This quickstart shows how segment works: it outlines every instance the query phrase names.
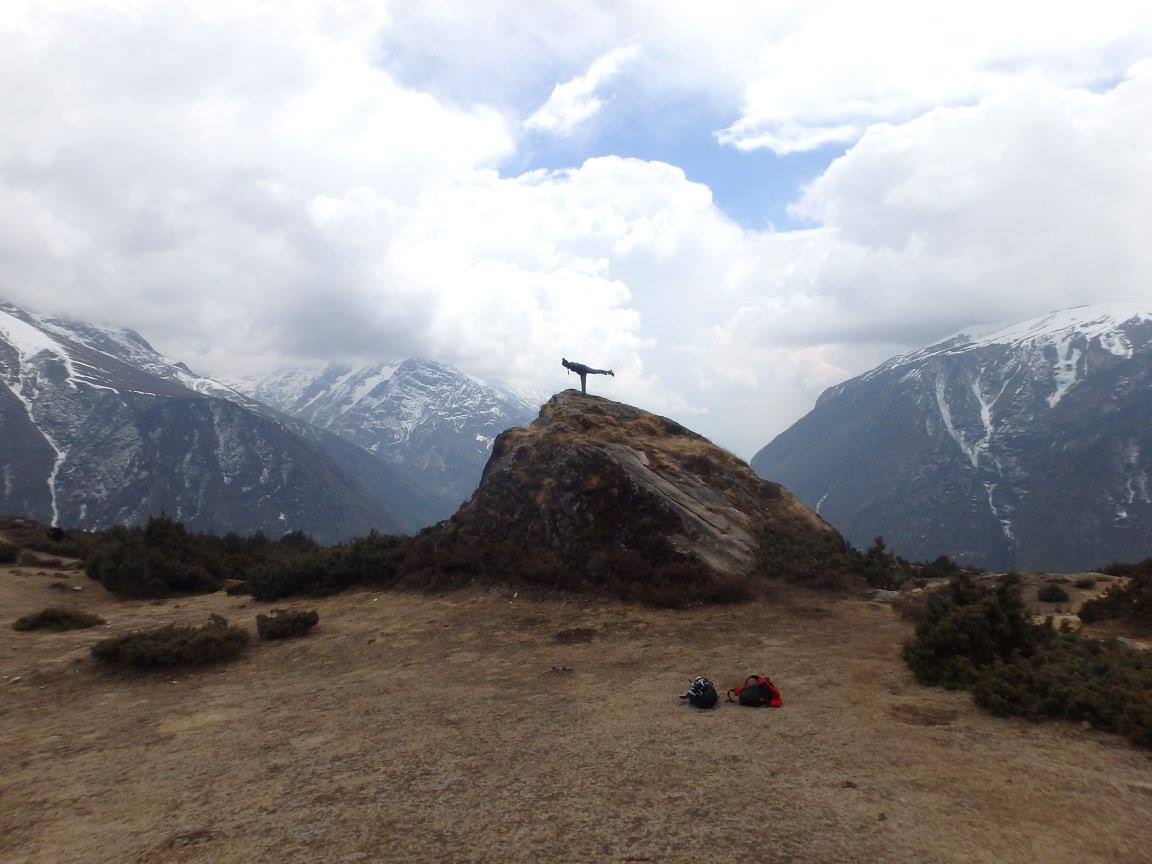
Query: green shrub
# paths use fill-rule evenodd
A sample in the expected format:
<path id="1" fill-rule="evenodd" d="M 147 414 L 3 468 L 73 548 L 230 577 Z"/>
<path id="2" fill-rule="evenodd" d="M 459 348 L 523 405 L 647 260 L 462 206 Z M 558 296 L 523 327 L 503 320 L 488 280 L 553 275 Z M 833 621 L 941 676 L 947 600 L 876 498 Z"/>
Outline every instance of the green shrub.
<path id="1" fill-rule="evenodd" d="M 303 634 L 307 632 L 319 622 L 319 616 L 317 610 L 305 611 L 295 610 L 273 609 L 269 615 L 258 615 L 256 619 L 258 633 L 261 640 L 273 640 L 289 638 Z"/>
<path id="2" fill-rule="evenodd" d="M 1041 587 L 1036 594 L 1039 601 L 1051 603 L 1060 603 L 1067 602 L 1070 598 L 1068 592 L 1060 586 L 1050 582 Z"/>
<path id="3" fill-rule="evenodd" d="M 366 536 L 332 547 L 319 547 L 272 559 L 254 566 L 247 574 L 248 587 L 255 600 L 268 601 L 301 594 L 320 596 L 333 593 L 358 584 L 388 585 L 397 577 L 402 538 L 381 535 L 373 531 Z"/>
<path id="4" fill-rule="evenodd" d="M 997 715 L 1017 715 L 1036 720 L 1049 717 L 1088 722 L 1098 728 L 1123 734 L 1141 746 L 1152 747 L 1152 654 L 1069 634 L 1052 634 L 1031 656 L 1014 658 L 1011 662 L 994 664 L 979 675 L 971 690 L 977 704 Z"/>
<path id="5" fill-rule="evenodd" d="M 91 628 L 95 626 L 104 625 L 105 621 L 97 616 L 82 611 L 57 607 L 49 607 L 39 612 L 19 618 L 12 624 L 13 629 L 19 631 L 26 631 L 42 629 L 59 631 Z"/>
<path id="6" fill-rule="evenodd" d="M 152 598 L 170 596 L 174 594 L 211 592 L 219 589 L 222 579 L 229 575 L 227 563 L 214 544 L 205 542 L 202 535 L 189 534 L 181 524 L 164 515 L 150 519 L 143 529 L 114 528 L 102 533 L 84 564 L 88 575 L 99 581 L 111 592 L 121 597 Z"/>
<path id="7" fill-rule="evenodd" d="M 1128 577 L 1130 581 L 1125 586 L 1113 585 L 1103 596 L 1084 602 L 1079 614 L 1082 620 L 1089 623 L 1108 619 L 1128 620 L 1147 625 L 1152 623 L 1152 558 L 1134 565 L 1112 565 L 1104 570 L 1111 575 Z"/>
<path id="8" fill-rule="evenodd" d="M 1152 746 L 1152 655 L 1031 624 L 1019 595 L 1018 578 L 1009 574 L 994 588 L 975 584 L 964 576 L 957 577 L 945 588 L 931 594 L 914 638 L 905 645 L 904 658 L 920 682 L 956 689 L 970 688 L 977 704 L 995 714 L 1023 716 L 1034 719 L 1053 717 L 1088 722 L 1099 728 L 1124 734 L 1142 746 Z"/>
<path id="9" fill-rule="evenodd" d="M 1019 578 L 1013 574 L 1003 577 L 994 590 L 976 584 L 968 573 L 959 573 L 945 588 L 929 593 L 913 639 L 904 646 L 903 656 L 920 683 L 954 689 L 970 687 L 981 669 L 997 661 L 1009 661 L 1017 652 L 1030 650 L 1037 640 L 1037 628 L 1031 624 L 1020 596 Z"/>
<path id="10" fill-rule="evenodd" d="M 138 631 L 104 640 L 92 646 L 91 653 L 94 658 L 108 664 L 138 668 L 151 668 L 211 664 L 238 656 L 248 645 L 250 637 L 246 629 L 228 624 L 224 618 L 213 615 L 208 624 L 201 627 L 180 626 L 173 624 L 145 631 Z"/>
<path id="11" fill-rule="evenodd" d="M 6 565 L 13 564 L 17 559 L 18 551 L 18 547 L 2 541 L 0 541 L 0 565 Z"/>
<path id="12" fill-rule="evenodd" d="M 1075 581 L 1074 585 L 1077 589 L 1086 590 L 1094 588 L 1096 584 L 1096 579 L 1092 577 L 1082 577 Z"/>

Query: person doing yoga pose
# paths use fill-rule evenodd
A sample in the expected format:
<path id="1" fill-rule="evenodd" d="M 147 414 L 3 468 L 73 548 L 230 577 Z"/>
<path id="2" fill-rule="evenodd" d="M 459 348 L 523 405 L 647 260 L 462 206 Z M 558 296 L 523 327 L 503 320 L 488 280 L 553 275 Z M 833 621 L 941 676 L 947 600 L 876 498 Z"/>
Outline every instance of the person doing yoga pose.
<path id="1" fill-rule="evenodd" d="M 590 374 L 598 374 L 612 376 L 614 377 L 614 372 L 610 370 L 593 369 L 581 363 L 570 361 L 562 357 L 562 365 L 571 372 L 575 372 L 580 376 L 581 388 L 582 393 L 586 394 L 586 376 Z"/>

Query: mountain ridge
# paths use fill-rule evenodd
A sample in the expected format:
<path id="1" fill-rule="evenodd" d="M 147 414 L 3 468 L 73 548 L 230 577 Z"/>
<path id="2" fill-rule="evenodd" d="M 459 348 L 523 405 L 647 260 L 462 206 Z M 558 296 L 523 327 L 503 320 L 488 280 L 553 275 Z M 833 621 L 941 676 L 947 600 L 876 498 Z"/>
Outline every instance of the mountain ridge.
<path id="1" fill-rule="evenodd" d="M 384 465 L 335 436 L 274 412 L 220 382 L 162 355 L 135 331 L 28 312 L 10 303 L 0 302 L 0 431 L 8 445 L 0 454 L 0 509 L 54 523 L 89 528 L 139 522 L 163 509 L 200 530 L 282 532 L 301 528 L 328 542 L 375 528 L 388 531 L 410 530 L 428 517 L 405 518 L 413 494 L 409 484 Z"/>
<path id="2" fill-rule="evenodd" d="M 811 412 L 755 454 L 751 464 L 762 474 L 784 483 L 841 528 L 857 546 L 882 533 L 903 554 L 922 559 L 943 553 L 996 568 L 1075 569 L 1098 566 L 1113 558 L 1140 558 L 1152 551 L 1152 501 L 1148 500 L 1152 455 L 1146 424 L 1152 413 L 1152 304 L 1127 303 L 1079 307 L 973 333 L 967 330 L 891 359 L 861 375 L 825 390 Z"/>
<path id="3" fill-rule="evenodd" d="M 478 378 L 450 365 L 419 357 L 365 364 L 335 363 L 316 369 L 285 368 L 254 376 L 228 379 L 231 386 L 262 403 L 345 438 L 392 466 L 436 503 L 430 506 L 437 519 L 449 517 L 476 487 L 496 436 L 505 429 L 529 422 L 540 408 L 537 399 L 502 383 Z"/>

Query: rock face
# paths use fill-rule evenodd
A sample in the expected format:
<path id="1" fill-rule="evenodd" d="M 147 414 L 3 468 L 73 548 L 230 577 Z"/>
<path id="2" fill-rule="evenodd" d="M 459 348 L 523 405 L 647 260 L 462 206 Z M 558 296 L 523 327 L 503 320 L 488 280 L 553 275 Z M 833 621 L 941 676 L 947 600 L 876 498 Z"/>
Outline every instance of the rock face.
<path id="1" fill-rule="evenodd" d="M 195 530 L 265 532 L 273 536 L 300 528 L 327 542 L 371 530 L 395 531 L 416 527 L 428 514 L 406 517 L 414 495 L 406 482 L 369 453 L 325 431 L 274 413 L 227 387 L 161 355 L 135 332 L 28 313 L 10 304 L 0 305 L 0 510 L 56 524 L 93 529 L 119 524 L 135 524 L 163 510 Z"/>
<path id="2" fill-rule="evenodd" d="M 750 463 L 760 474 L 784 482 L 860 546 L 882 533 L 896 552 L 920 560 L 943 554 L 993 569 L 1084 570 L 1115 560 L 1138 560 L 1152 553 L 1152 306 L 1102 304 L 1063 311 L 1006 327 L 965 331 L 929 347 L 891 359 L 872 371 L 825 391 L 811 412 L 760 451 Z"/>
<path id="3" fill-rule="evenodd" d="M 483 381 L 445 364 L 419 359 L 359 366 L 332 364 L 320 370 L 285 369 L 249 378 L 230 379 L 229 384 L 260 402 L 338 435 L 374 454 L 419 489 L 430 503 L 430 522 L 449 516 L 475 490 L 495 437 L 507 428 L 529 422 L 538 410 L 539 400 L 497 382 Z"/>
<path id="4" fill-rule="evenodd" d="M 833 528 L 781 486 L 758 478 L 744 462 L 673 421 L 630 406 L 569 389 L 550 399 L 532 424 L 499 434 L 477 491 L 449 522 L 431 531 L 447 532 L 452 538 L 527 550 L 543 550 L 567 567 L 585 571 L 604 550 L 635 553 L 645 560 L 688 561 L 721 575 L 746 575 L 757 568 L 765 544 L 793 549 L 843 549 L 844 541 Z M 598 574 L 585 572 L 585 578 L 594 582 Z"/>

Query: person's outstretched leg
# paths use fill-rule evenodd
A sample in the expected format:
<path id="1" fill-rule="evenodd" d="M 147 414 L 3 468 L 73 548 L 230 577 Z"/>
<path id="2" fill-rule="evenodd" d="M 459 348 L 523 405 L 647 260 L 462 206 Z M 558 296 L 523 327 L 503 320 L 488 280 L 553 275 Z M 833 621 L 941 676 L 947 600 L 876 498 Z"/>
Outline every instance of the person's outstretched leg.
<path id="1" fill-rule="evenodd" d="M 586 373 L 581 372 L 579 376 L 580 377 L 581 387 L 582 394 L 586 394 Z"/>

